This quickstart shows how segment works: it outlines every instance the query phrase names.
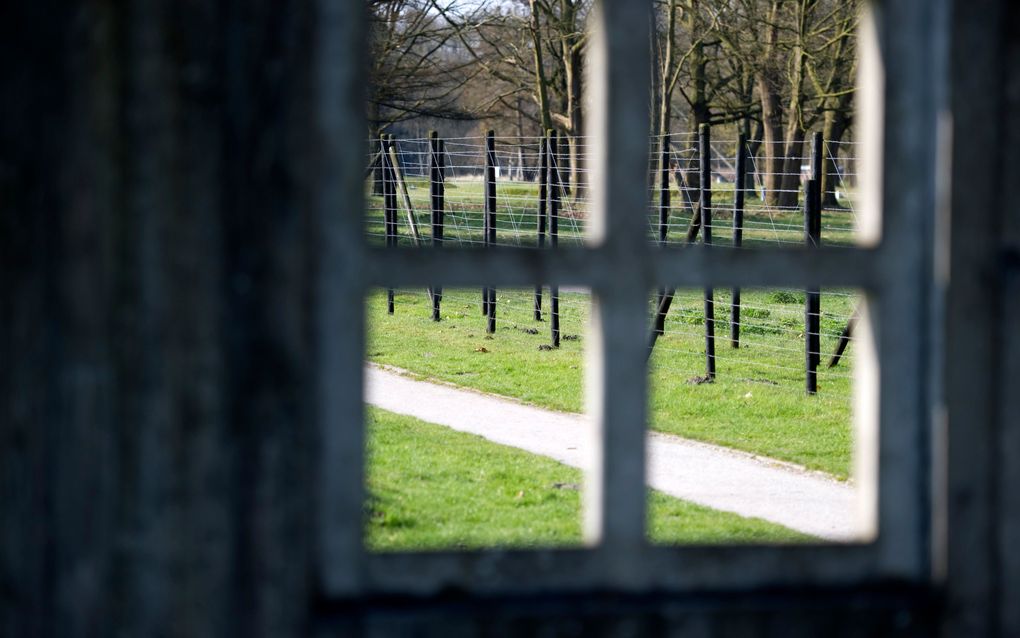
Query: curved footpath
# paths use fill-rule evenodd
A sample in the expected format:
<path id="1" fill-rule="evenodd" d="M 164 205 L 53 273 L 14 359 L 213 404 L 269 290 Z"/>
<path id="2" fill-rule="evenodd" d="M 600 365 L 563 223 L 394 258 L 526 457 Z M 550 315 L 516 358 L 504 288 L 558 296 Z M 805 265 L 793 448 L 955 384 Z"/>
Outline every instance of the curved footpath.
<path id="1" fill-rule="evenodd" d="M 648 433 L 648 485 L 667 494 L 719 510 L 764 519 L 829 541 L 849 541 L 859 537 L 856 524 L 856 494 L 852 485 L 800 467 L 725 448 L 658 433 Z M 442 384 L 418 381 L 375 365 L 366 365 L 366 402 L 386 410 L 481 436 L 491 441 L 555 459 L 561 463 L 580 468 L 587 457 L 585 449 L 587 419 L 582 415 L 556 412 L 527 405 L 508 399 Z"/>

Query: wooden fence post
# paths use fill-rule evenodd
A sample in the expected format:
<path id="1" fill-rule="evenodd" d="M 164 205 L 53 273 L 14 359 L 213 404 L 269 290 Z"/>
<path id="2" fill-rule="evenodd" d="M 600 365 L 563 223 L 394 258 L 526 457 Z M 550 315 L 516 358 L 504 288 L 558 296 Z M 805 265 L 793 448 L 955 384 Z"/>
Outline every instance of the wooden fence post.
<path id="1" fill-rule="evenodd" d="M 742 238 L 746 180 L 746 159 L 747 155 L 746 142 L 746 134 L 742 132 L 738 135 L 735 165 L 733 224 L 733 248 L 740 248 L 742 244 Z M 737 287 L 732 288 L 730 334 L 732 348 L 739 348 L 740 332 L 741 289 Z"/>
<path id="2" fill-rule="evenodd" d="M 548 134 L 548 178 L 549 230 L 550 248 L 555 249 L 558 245 L 558 222 L 561 194 L 559 174 L 559 156 L 557 151 L 558 141 L 557 132 L 550 130 Z M 551 284 L 550 289 L 551 345 L 557 349 L 560 344 L 559 288 L 559 286 Z"/>
<path id="3" fill-rule="evenodd" d="M 378 152 L 373 161 L 373 165 L 371 170 L 373 182 L 373 195 L 380 196 L 385 196 L 385 165 L 382 160 L 382 156 L 385 155 L 384 140 L 385 136 L 380 132 L 379 139 L 379 147 Z"/>
<path id="4" fill-rule="evenodd" d="M 540 139 L 539 160 L 539 204 L 537 216 L 537 245 L 539 249 L 545 248 L 547 230 L 548 192 L 548 137 L 544 136 Z M 541 321 L 542 299 L 542 285 L 537 285 L 535 289 L 534 310 L 534 321 Z"/>
<path id="5" fill-rule="evenodd" d="M 431 243 L 434 248 L 440 248 L 443 243 L 444 219 L 444 184 L 443 165 L 444 161 L 443 152 L 443 144 L 436 131 L 431 131 L 429 137 L 429 169 L 431 212 Z M 432 320 L 438 322 L 441 318 L 442 285 L 434 285 L 432 289 Z"/>
<path id="6" fill-rule="evenodd" d="M 704 245 L 709 246 L 712 242 L 712 232 L 711 143 L 710 128 L 708 124 L 701 124 L 699 128 L 700 182 L 701 229 Z M 704 314 L 706 357 L 706 378 L 711 381 L 715 379 L 716 374 L 714 316 L 714 292 L 713 288 L 706 288 L 704 295 Z"/>
<path id="7" fill-rule="evenodd" d="M 494 130 L 488 130 L 486 136 L 485 202 L 485 246 L 496 247 L 496 164 Z M 494 334 L 496 329 L 496 289 L 489 286 L 486 290 L 487 298 L 487 334 Z"/>
<path id="8" fill-rule="evenodd" d="M 811 177 L 805 185 L 804 207 L 805 242 L 811 248 L 818 248 L 821 244 L 821 187 L 822 141 L 821 133 L 815 132 L 812 143 Z M 811 287 L 806 290 L 805 301 L 805 351 L 806 373 L 806 390 L 808 394 L 817 394 L 817 369 L 820 359 L 820 290 L 816 287 Z"/>
<path id="9" fill-rule="evenodd" d="M 408 225 L 408 229 L 415 246 L 420 246 L 422 242 L 421 234 L 419 231 L 415 212 L 410 197 L 408 187 L 403 175 L 395 143 L 389 146 L 388 152 L 390 161 L 391 173 L 394 179 L 395 190 L 400 196 L 400 202 L 404 208 Z"/>
<path id="10" fill-rule="evenodd" d="M 670 168 L 669 164 L 670 158 L 670 136 L 667 132 L 661 139 L 660 160 L 659 208 L 658 213 L 658 243 L 663 246 L 667 244 L 670 204 L 670 193 L 669 178 Z M 656 299 L 656 315 L 654 329 L 658 335 L 663 335 L 666 313 L 658 311 L 666 294 L 665 288 L 659 288 Z"/>
<path id="11" fill-rule="evenodd" d="M 396 182 L 388 150 L 392 143 L 392 135 L 380 137 L 381 151 L 381 160 L 383 167 L 383 183 L 384 221 L 386 245 L 389 249 L 397 246 L 397 205 Z M 394 298 L 394 290 L 391 286 L 387 291 L 387 308 L 388 314 L 393 314 L 395 309 Z"/>

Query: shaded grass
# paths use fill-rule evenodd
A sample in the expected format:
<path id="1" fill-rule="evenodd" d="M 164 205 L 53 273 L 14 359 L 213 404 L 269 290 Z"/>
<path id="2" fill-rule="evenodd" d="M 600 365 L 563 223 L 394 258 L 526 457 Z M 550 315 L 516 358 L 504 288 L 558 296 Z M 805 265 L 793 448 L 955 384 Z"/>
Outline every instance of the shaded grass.
<path id="1" fill-rule="evenodd" d="M 525 546 L 576 546 L 581 544 L 580 493 L 581 472 L 551 460 L 443 427 L 372 408 L 368 412 L 368 501 L 367 546 L 376 551 Z M 652 491 L 649 498 L 651 540 L 662 543 L 725 543 L 748 542 L 773 543 L 803 541 L 811 538 L 768 522 L 716 511 Z"/>

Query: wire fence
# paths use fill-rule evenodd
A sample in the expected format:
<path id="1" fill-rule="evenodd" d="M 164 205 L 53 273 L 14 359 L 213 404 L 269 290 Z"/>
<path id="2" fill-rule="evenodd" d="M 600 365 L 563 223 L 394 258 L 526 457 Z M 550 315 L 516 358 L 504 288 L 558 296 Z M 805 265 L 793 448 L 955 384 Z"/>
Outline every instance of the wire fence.
<path id="1" fill-rule="evenodd" d="M 545 137 L 450 137 L 437 144 L 428 138 L 370 142 L 366 162 L 366 230 L 370 243 L 405 246 L 431 241 L 435 220 L 432 214 L 436 175 L 442 187 L 442 240 L 444 245 L 539 247 L 550 245 L 553 215 L 557 245 L 582 244 L 588 217 L 591 147 L 586 138 L 576 138 L 551 149 Z M 788 154 L 781 145 L 759 140 L 725 140 L 708 143 L 694 135 L 674 135 L 649 139 L 648 210 L 649 241 L 669 245 L 688 244 L 700 220 L 707 220 L 713 244 L 732 247 L 805 245 L 805 185 L 824 172 L 819 195 L 817 241 L 827 245 L 852 245 L 855 231 L 856 145 L 851 142 L 804 143 L 804 152 Z M 860 300 L 854 290 L 822 289 L 816 308 L 807 304 L 813 291 L 777 289 L 735 291 L 719 289 L 713 292 L 714 316 L 706 318 L 703 291 L 678 291 L 661 324 L 662 337 L 653 340 L 651 368 L 704 383 L 705 354 L 711 359 L 714 374 L 791 389 L 803 390 L 806 357 L 814 356 L 818 388 L 849 398 L 854 316 Z M 499 290 L 494 298 L 500 326 L 533 334 L 538 342 L 555 319 L 560 333 L 550 337 L 554 347 L 562 337 L 581 338 L 591 302 L 585 290 L 544 288 L 540 294 L 530 290 Z M 441 303 L 459 307 L 483 307 L 489 299 L 481 291 L 444 290 Z M 399 190 L 386 205 L 384 169 L 396 164 Z M 660 310 L 663 291 L 649 291 L 650 331 Z M 719 346 L 706 354 L 706 322 L 710 323 Z M 387 214 L 399 216 L 400 223 L 387 229 Z M 739 189 L 744 196 L 740 212 L 735 207 Z M 705 195 L 702 180 L 710 181 L 710 198 Z M 430 297 L 430 291 L 400 291 Z M 739 148 L 745 148 L 744 161 L 737 162 Z M 442 163 L 441 174 L 433 166 Z"/>
<path id="2" fill-rule="evenodd" d="M 767 171 L 766 163 L 777 154 L 769 149 L 783 144 L 748 139 L 747 147 L 757 147 L 758 153 L 749 156 L 744 217 L 742 227 L 744 247 L 804 243 L 800 197 L 812 158 L 807 152 L 783 157 L 784 169 Z M 538 194 L 542 138 L 496 138 L 495 147 L 497 214 L 497 246 L 537 246 Z M 482 244 L 486 146 L 484 137 L 444 139 L 445 240 L 462 244 Z M 845 245 L 853 242 L 856 219 L 854 199 L 856 188 L 855 142 L 825 142 L 823 151 L 831 169 L 830 184 L 822 211 L 822 234 L 826 244 Z M 698 205 L 700 165 L 696 138 L 692 135 L 670 135 L 671 199 L 666 244 L 684 243 L 689 221 Z M 562 151 L 554 168 L 565 190 L 560 213 L 560 242 L 568 245 L 582 242 L 589 206 L 589 143 L 578 137 L 575 150 Z M 711 165 L 713 200 L 711 211 L 713 237 L 723 245 L 732 240 L 736 141 L 713 143 Z M 394 139 L 395 152 L 404 175 L 417 221 L 423 229 L 429 225 L 429 138 Z M 384 242 L 382 197 L 368 198 L 368 236 L 378 243 Z M 649 172 L 649 236 L 655 240 L 660 174 Z M 658 163 L 660 138 L 652 138 L 649 160 L 650 167 Z M 764 185 L 771 175 L 781 183 L 768 198 Z M 403 227 L 398 236 L 398 244 L 412 244 L 411 234 Z M 378 154 L 377 141 L 366 157 L 371 163 Z"/>

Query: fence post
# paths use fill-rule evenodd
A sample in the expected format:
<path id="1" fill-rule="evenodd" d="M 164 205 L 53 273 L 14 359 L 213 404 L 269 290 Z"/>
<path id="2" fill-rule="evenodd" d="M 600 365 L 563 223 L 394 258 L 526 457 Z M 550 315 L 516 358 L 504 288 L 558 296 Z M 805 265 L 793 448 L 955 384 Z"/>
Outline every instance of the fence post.
<path id="1" fill-rule="evenodd" d="M 548 137 L 543 135 L 540 139 L 539 158 L 539 204 L 537 218 L 537 245 L 539 249 L 544 248 L 546 243 L 548 202 L 547 198 L 548 176 Z M 534 321 L 541 321 L 542 299 L 542 285 L 537 285 L 535 289 L 534 310 Z"/>
<path id="2" fill-rule="evenodd" d="M 484 153 L 483 176 L 483 217 L 482 242 L 484 248 L 489 246 L 489 208 L 488 194 L 489 170 L 488 135 L 486 135 L 486 148 Z M 489 314 L 489 290 L 487 286 L 483 286 L 481 291 L 482 295 L 482 301 L 481 312 L 482 316 L 487 318 Z"/>
<path id="3" fill-rule="evenodd" d="M 818 248 L 821 243 L 821 180 L 822 136 L 817 131 L 813 136 L 812 145 L 811 177 L 805 185 L 804 212 L 805 242 L 811 248 Z M 816 287 L 808 287 L 805 297 L 805 341 L 806 387 L 807 393 L 813 395 L 817 393 L 817 369 L 820 359 L 820 290 Z"/>
<path id="4" fill-rule="evenodd" d="M 443 147 L 436 131 L 431 131 L 429 135 L 429 170 L 431 213 L 431 243 L 434 248 L 440 248 L 443 242 L 444 218 Z M 434 285 L 432 291 L 432 320 L 438 322 L 441 318 L 442 285 Z"/>
<path id="5" fill-rule="evenodd" d="M 658 243 L 664 246 L 667 242 L 670 205 L 670 189 L 669 184 L 670 136 L 667 132 L 661 139 L 660 160 L 659 165 L 660 173 L 658 222 Z M 658 335 L 663 335 L 666 312 L 658 312 L 666 293 L 665 288 L 660 288 L 657 293 L 656 304 L 656 315 L 654 329 Z"/>
<path id="6" fill-rule="evenodd" d="M 382 160 L 382 156 L 386 154 L 384 144 L 385 134 L 379 133 L 379 151 L 372 171 L 373 187 L 372 194 L 378 196 L 385 196 L 385 165 Z"/>
<path id="7" fill-rule="evenodd" d="M 743 218 L 744 212 L 747 150 L 746 149 L 746 134 L 742 132 L 738 135 L 735 165 L 733 224 L 733 248 L 740 248 L 742 244 Z M 741 291 L 739 287 L 732 288 L 730 330 L 731 348 L 739 348 L 740 334 Z"/>
<path id="8" fill-rule="evenodd" d="M 711 178 L 711 141 L 709 125 L 704 123 L 699 126 L 700 183 L 700 206 L 703 243 L 708 247 L 712 242 L 712 201 Z M 715 379 L 716 374 L 714 316 L 714 290 L 706 287 L 704 295 L 704 312 L 706 359 L 706 376 L 710 381 Z"/>
<path id="9" fill-rule="evenodd" d="M 496 163 L 494 130 L 488 130 L 486 136 L 485 205 L 485 216 L 486 220 L 485 229 L 486 234 L 485 245 L 494 248 L 496 244 Z M 486 290 L 487 296 L 487 334 L 494 334 L 496 330 L 496 289 L 489 286 Z"/>
<path id="10" fill-rule="evenodd" d="M 380 136 L 381 161 L 383 166 L 384 223 L 386 240 L 386 246 L 391 249 L 397 245 L 397 226 L 396 222 L 397 212 L 397 198 L 395 177 L 389 156 L 388 149 L 393 144 L 392 135 Z M 394 314 L 394 289 L 390 286 L 387 290 L 387 308 L 388 314 Z"/>
<path id="11" fill-rule="evenodd" d="M 559 164 L 559 156 L 557 150 L 558 140 L 556 131 L 549 130 L 548 135 L 548 180 L 549 230 L 550 248 L 555 249 L 558 245 L 558 216 L 559 218 L 561 192 L 558 168 Z M 554 284 L 550 286 L 550 307 L 551 345 L 557 349 L 560 345 L 559 286 Z"/>
<path id="12" fill-rule="evenodd" d="M 812 139 L 811 174 L 811 178 L 818 181 L 820 188 L 823 182 L 823 172 L 824 150 L 823 137 L 821 132 L 814 132 Z M 819 204 L 818 208 L 819 214 L 822 209 Z"/>

